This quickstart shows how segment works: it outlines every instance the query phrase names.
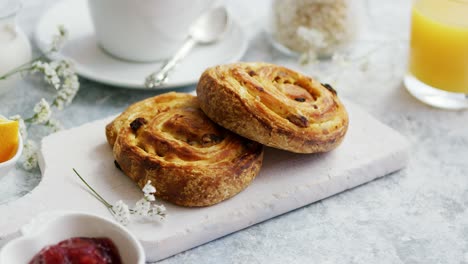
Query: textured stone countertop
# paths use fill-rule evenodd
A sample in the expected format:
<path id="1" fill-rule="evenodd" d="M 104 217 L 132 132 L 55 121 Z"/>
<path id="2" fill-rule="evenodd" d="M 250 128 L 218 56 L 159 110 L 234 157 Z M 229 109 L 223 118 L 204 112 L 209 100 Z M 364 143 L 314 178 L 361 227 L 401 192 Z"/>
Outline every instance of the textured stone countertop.
<path id="1" fill-rule="evenodd" d="M 244 1 L 229 1 L 229 6 L 234 15 L 238 18 L 251 40 L 249 48 L 243 59 L 247 61 L 269 61 L 292 67 L 334 84 L 340 95 L 352 100 L 384 123 L 405 135 L 411 143 L 411 154 L 407 168 L 396 173 L 233 234 L 167 259 L 161 263 L 468 263 L 468 111 L 443 111 L 424 105 L 407 93 L 401 82 L 406 69 L 410 3 L 406 0 L 369 0 L 363 4 L 364 9 L 360 16 L 363 22 L 359 40 L 352 52 L 353 58 L 338 64 L 323 63 L 301 66 L 295 60 L 285 57 L 272 48 L 262 30 L 269 5 L 269 1 Z M 154 91 L 144 92 L 117 88 L 82 79 L 81 90 L 72 105 L 61 112 L 56 112 L 54 116 L 69 128 L 118 113 L 131 103 L 159 93 Z M 15 89 L 0 97 L 0 113 L 7 116 L 18 113 L 27 116 L 31 115 L 33 104 L 43 97 L 51 98 L 53 91 L 37 78 L 28 78 L 17 83 Z M 15 199 L 34 188 L 40 180 L 40 171 L 22 172 L 0 180 L 0 203 Z M 23 11 L 19 18 L 20 25 L 30 36 L 39 17 L 54 0 L 26 0 Z M 30 130 L 31 138 L 40 139 L 42 131 Z M 188 86 L 178 90 L 191 92 L 195 86 Z"/>

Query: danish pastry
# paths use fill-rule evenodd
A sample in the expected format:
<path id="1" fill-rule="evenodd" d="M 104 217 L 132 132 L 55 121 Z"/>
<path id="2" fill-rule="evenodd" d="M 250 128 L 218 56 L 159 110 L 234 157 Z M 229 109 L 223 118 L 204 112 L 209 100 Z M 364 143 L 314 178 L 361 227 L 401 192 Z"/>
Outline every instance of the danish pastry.
<path id="1" fill-rule="evenodd" d="M 142 187 L 150 180 L 157 190 L 157 196 L 174 204 L 191 207 L 213 205 L 231 197 L 246 188 L 259 172 L 263 157 L 263 145 L 239 136 L 215 124 L 201 111 L 197 98 L 191 95 L 172 92 L 143 100 L 132 105 L 106 127 L 107 140 L 112 147 L 116 164 L 125 174 Z"/>
<path id="2" fill-rule="evenodd" d="M 268 146 L 299 153 L 308 153 L 325 152 L 331 150 L 340 144 L 346 133 L 348 125 L 348 117 L 345 107 L 338 98 L 336 92 L 330 85 L 321 83 L 292 70 L 272 64 L 262 63 L 238 63 L 234 64 L 217 66 L 207 69 L 202 75 L 196 90 L 202 110 L 216 123 L 240 135 Z"/>

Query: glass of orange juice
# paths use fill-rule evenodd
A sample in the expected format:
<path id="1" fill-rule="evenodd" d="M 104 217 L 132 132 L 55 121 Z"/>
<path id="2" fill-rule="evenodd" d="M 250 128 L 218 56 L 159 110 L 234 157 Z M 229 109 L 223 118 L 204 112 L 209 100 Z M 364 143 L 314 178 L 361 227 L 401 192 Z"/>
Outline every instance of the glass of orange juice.
<path id="1" fill-rule="evenodd" d="M 409 64 L 409 69 L 404 81 L 407 90 L 418 99 L 432 106 L 449 109 L 459 109 L 468 108 L 468 0 L 414 0 L 412 10 Z"/>

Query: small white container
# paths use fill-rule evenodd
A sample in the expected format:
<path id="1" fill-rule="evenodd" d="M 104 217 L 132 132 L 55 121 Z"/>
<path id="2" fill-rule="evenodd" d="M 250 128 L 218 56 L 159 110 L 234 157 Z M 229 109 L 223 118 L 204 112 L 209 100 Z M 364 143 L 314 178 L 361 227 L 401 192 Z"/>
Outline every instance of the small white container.
<path id="1" fill-rule="evenodd" d="M 20 66 L 30 61 L 32 57 L 31 52 L 31 48 L 29 40 L 22 30 L 16 25 L 16 16 L 21 8 L 21 1 L 15 0 L 7 0 L 3 1 L 0 1 L 0 78 L 15 68 Z M 0 80 L 0 95 L 11 89 L 20 76 L 17 74 L 9 77 L 5 80 Z"/>
<path id="2" fill-rule="evenodd" d="M 15 166 L 20 157 L 21 157 L 23 149 L 23 141 L 21 135 L 19 135 L 18 146 L 16 153 L 12 158 L 6 161 L 2 162 L 0 162 L 0 179 L 7 175 Z M 2 263 L 1 261 L 0 264 Z"/>
<path id="3" fill-rule="evenodd" d="M 121 257 L 122 263 L 141 264 L 145 264 L 145 256 L 143 248 L 136 238 L 121 225 L 111 220 L 91 214 L 75 212 L 49 212 L 38 216 L 21 230 L 23 236 L 11 241 L 3 247 L 0 253 L 0 264 L 22 264 L 27 263 L 39 252 L 46 246 L 56 244 L 64 240 L 76 237 L 106 237 L 113 241 L 117 248 Z"/>

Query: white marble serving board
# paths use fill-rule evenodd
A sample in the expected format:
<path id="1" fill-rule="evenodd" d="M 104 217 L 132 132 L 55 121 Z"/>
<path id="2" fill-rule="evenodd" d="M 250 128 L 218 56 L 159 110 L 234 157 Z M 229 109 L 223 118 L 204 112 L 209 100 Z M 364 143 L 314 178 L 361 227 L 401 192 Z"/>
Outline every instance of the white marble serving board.
<path id="1" fill-rule="evenodd" d="M 376 120 L 353 104 L 346 102 L 350 117 L 350 126 L 344 142 L 331 153 L 311 155 L 295 154 L 266 147 L 263 166 L 259 175 L 248 188 L 236 196 L 222 203 L 207 208 L 184 208 L 164 203 L 169 211 L 166 223 L 135 222 L 127 227 L 141 240 L 146 251 L 148 261 L 156 261 L 202 244 L 231 233 L 362 184 L 403 168 L 407 162 L 408 152 L 408 143 L 400 134 Z M 141 191 L 120 171 L 114 165 L 111 149 L 105 140 L 104 127 L 112 118 L 108 118 L 90 123 L 46 137 L 42 142 L 42 156 L 41 169 L 43 173 L 43 179 L 33 191 L 20 199 L 0 206 L 0 241 L 17 236 L 19 228 L 41 212 L 57 210 L 85 211 L 111 218 L 108 210 L 92 196 L 74 174 L 71 168 L 76 168 L 87 181 L 111 203 L 121 199 L 129 203 L 133 203 L 142 197 Z"/>

